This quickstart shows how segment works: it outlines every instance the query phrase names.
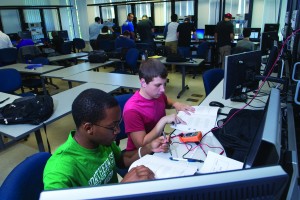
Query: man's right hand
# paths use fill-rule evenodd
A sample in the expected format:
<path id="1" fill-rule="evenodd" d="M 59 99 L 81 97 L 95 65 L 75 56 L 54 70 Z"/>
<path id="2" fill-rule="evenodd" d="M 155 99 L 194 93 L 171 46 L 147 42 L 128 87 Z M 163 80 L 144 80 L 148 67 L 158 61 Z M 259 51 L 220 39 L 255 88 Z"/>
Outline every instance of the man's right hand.
<path id="1" fill-rule="evenodd" d="M 146 180 L 150 180 L 154 179 L 154 174 L 149 168 L 142 165 L 133 168 L 125 175 L 121 182 L 130 182 Z"/>

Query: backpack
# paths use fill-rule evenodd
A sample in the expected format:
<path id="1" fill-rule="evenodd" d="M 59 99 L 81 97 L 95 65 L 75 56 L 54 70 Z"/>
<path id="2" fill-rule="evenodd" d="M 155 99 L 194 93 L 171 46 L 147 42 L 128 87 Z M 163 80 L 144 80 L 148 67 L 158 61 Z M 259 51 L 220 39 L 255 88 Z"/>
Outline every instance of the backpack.
<path id="1" fill-rule="evenodd" d="M 10 125 L 11 124 L 30 124 L 37 125 L 43 122 L 49 118 L 52 114 L 54 109 L 52 96 L 48 95 L 36 95 L 38 96 L 23 97 L 15 100 L 11 103 L 4 106 L 4 107 L 0 108 L 0 124 Z"/>
<path id="2" fill-rule="evenodd" d="M 109 58 L 105 51 L 101 50 L 96 50 L 91 52 L 90 52 L 88 56 L 88 59 L 90 63 L 103 63 L 107 61 L 108 61 Z"/>

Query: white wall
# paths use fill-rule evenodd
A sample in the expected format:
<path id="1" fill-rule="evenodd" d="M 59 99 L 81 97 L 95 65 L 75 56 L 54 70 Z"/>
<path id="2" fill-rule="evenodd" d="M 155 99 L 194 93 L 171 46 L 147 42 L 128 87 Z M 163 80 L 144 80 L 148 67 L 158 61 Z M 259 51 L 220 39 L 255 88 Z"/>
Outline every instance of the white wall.
<path id="1" fill-rule="evenodd" d="M 199 0 L 198 3 L 198 19 L 197 17 L 198 22 L 197 26 L 199 29 L 203 29 L 205 28 L 205 24 L 209 24 L 209 5 L 211 4 L 207 3 L 207 0 Z"/>

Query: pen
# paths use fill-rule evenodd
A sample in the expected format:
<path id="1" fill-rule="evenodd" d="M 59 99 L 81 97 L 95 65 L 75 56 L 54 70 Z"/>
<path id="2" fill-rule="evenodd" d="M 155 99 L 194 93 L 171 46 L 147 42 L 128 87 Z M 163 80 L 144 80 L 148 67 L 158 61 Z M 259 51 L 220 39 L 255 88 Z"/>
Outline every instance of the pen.
<path id="1" fill-rule="evenodd" d="M 198 162 L 202 163 L 205 161 L 201 160 L 200 160 L 188 158 L 187 159 L 179 158 L 170 157 L 169 159 L 173 161 L 178 161 L 193 162 Z"/>

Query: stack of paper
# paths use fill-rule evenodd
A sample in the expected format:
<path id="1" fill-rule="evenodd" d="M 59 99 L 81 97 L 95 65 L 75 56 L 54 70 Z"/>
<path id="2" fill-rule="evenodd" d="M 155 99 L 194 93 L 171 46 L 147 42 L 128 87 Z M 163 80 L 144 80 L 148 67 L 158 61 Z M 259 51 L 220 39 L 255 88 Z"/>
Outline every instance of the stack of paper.
<path id="1" fill-rule="evenodd" d="M 219 107 L 203 106 L 194 106 L 195 110 L 195 112 L 189 115 L 182 111 L 179 112 L 178 115 L 182 120 L 186 122 L 186 125 L 182 124 L 172 125 L 171 128 L 177 129 L 182 131 L 185 132 L 190 132 L 201 131 L 203 134 L 209 131 L 214 127 L 215 127 Z"/>
<path id="2" fill-rule="evenodd" d="M 154 172 L 156 180 L 157 179 L 168 178 L 173 177 L 186 176 L 195 174 L 197 170 L 197 166 L 192 165 L 188 162 L 174 161 L 162 158 L 152 155 L 146 155 L 141 158 L 133 163 L 132 164 L 129 169 L 129 170 L 137 166 L 143 165 L 147 167 Z"/>

